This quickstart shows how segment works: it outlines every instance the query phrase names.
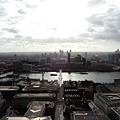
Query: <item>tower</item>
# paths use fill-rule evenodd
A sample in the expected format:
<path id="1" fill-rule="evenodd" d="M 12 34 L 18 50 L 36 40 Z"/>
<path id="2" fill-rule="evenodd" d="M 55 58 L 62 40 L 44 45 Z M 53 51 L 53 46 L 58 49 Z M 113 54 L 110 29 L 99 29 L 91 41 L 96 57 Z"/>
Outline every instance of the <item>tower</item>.
<path id="1" fill-rule="evenodd" d="M 87 61 L 87 52 L 85 52 L 85 58 Z"/>
<path id="2" fill-rule="evenodd" d="M 70 52 L 68 52 L 68 63 L 70 63 Z"/>
<path id="3" fill-rule="evenodd" d="M 58 77 L 60 86 L 61 88 L 62 82 L 62 78 L 63 80 L 62 74 L 62 70 L 60 68 L 59 73 L 59 77 Z"/>

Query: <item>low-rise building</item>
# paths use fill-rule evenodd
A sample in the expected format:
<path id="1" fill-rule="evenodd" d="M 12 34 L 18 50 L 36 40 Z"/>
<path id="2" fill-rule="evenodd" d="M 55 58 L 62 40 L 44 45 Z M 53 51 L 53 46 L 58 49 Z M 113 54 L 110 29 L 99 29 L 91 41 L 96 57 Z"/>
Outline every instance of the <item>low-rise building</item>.
<path id="1" fill-rule="evenodd" d="M 100 114 L 96 114 L 91 111 L 73 111 L 73 113 L 71 113 L 70 118 L 70 120 L 110 120 L 106 115 L 102 113 Z"/>
<path id="2" fill-rule="evenodd" d="M 20 94 L 16 94 L 14 97 L 13 103 L 13 107 L 17 109 L 26 109 L 28 104 L 33 101 L 49 101 L 54 102 L 56 99 L 56 94 L 52 93 L 18 93 Z"/>
<path id="3" fill-rule="evenodd" d="M 6 116 L 1 119 L 2 120 L 31 120 L 29 118 L 22 116 Z M 33 119 L 35 120 L 52 120 L 50 116 L 46 116 L 42 117 L 37 117 Z"/>
<path id="4" fill-rule="evenodd" d="M 17 92 L 19 88 L 18 86 L 0 86 L 0 91 L 2 94 L 4 99 L 8 99 L 8 100 L 13 98 L 13 97 Z"/>
<path id="5" fill-rule="evenodd" d="M 109 115 L 107 114 L 111 114 L 111 108 L 114 107 L 120 107 L 120 95 L 115 93 L 95 93 L 94 96 L 94 101 L 97 106 L 106 114 Z"/>

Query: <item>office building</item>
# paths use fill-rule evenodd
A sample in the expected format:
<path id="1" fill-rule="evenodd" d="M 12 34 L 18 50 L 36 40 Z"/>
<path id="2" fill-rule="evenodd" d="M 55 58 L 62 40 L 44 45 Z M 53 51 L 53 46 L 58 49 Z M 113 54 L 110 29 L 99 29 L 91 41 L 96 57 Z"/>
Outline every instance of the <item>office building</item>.
<path id="1" fill-rule="evenodd" d="M 112 120 L 120 120 L 120 107 L 113 107 L 112 109 L 111 107 L 111 111 L 110 118 Z"/>
<path id="2" fill-rule="evenodd" d="M 4 99 L 8 99 L 8 100 L 13 98 L 14 95 L 18 92 L 19 88 L 18 86 L 0 86 L 0 91 L 2 94 Z"/>
<path id="3" fill-rule="evenodd" d="M 29 118 L 22 116 L 6 116 L 1 119 L 2 120 L 31 120 Z M 33 119 L 35 120 L 52 120 L 50 116 L 46 116 L 42 117 L 37 117 Z"/>
<path id="4" fill-rule="evenodd" d="M 20 94 L 16 94 L 14 97 L 13 103 L 13 107 L 17 109 L 26 109 L 28 104 L 33 101 L 48 101 L 55 102 L 56 98 L 56 94 L 54 93 L 18 93 Z"/>
<path id="5" fill-rule="evenodd" d="M 111 108 L 114 107 L 120 107 L 120 95 L 115 93 L 95 93 L 94 96 L 94 102 L 104 113 L 108 115 L 111 114 Z"/>
<path id="6" fill-rule="evenodd" d="M 98 114 L 96 114 L 91 111 L 72 111 L 74 112 L 70 114 L 70 120 L 110 120 L 106 115 L 102 113 Z"/>

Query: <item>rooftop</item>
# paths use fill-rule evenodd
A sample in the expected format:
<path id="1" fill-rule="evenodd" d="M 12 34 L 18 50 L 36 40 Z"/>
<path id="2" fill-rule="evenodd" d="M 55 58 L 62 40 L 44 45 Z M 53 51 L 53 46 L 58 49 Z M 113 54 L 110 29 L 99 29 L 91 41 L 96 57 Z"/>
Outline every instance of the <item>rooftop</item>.
<path id="1" fill-rule="evenodd" d="M 76 111 L 72 113 L 71 114 L 71 120 L 87 120 L 87 119 L 91 120 L 89 119 L 94 120 L 92 119 L 97 120 L 109 120 L 109 118 L 104 114 L 94 114 L 93 112 L 89 111 Z"/>
<path id="2" fill-rule="evenodd" d="M 11 117 L 8 116 L 8 117 L 7 117 L 7 116 L 5 117 L 4 117 L 0 120 L 31 120 L 29 118 L 21 116 L 15 117 L 17 116 L 13 117 L 15 116 Z M 32 120 L 52 120 L 50 116 L 47 116 L 43 117 L 37 117 Z"/>
<path id="3" fill-rule="evenodd" d="M 32 118 L 39 117 L 43 115 L 45 110 L 45 104 L 39 101 L 35 101 L 35 102 L 30 103 L 29 108 L 25 114 L 24 116 L 29 117 L 27 118 Z"/>
<path id="4" fill-rule="evenodd" d="M 29 98 L 33 97 L 32 98 L 34 97 L 35 98 L 38 97 L 36 98 L 40 97 L 42 98 L 43 97 L 49 98 L 48 97 L 52 98 L 57 96 L 53 93 L 21 93 L 17 94 L 13 97 L 18 98 L 27 98 L 25 97 Z"/>
<path id="5" fill-rule="evenodd" d="M 0 91 L 15 91 L 19 89 L 19 87 L 17 86 L 0 86 Z"/>
<path id="6" fill-rule="evenodd" d="M 50 86 L 58 86 L 58 80 L 50 81 L 47 80 L 41 81 L 38 79 L 32 79 L 24 80 L 25 79 L 21 80 L 18 82 L 17 81 L 17 85 L 23 86 L 30 85 L 37 85 L 42 86 L 40 85 L 45 86 L 43 85 Z"/>
<path id="7" fill-rule="evenodd" d="M 120 115 L 120 107 L 113 107 L 112 109 Z"/>
<path id="8" fill-rule="evenodd" d="M 105 102 L 109 104 L 109 103 L 113 104 L 114 103 L 120 103 L 120 95 L 116 93 L 96 93 L 95 96 L 100 97 L 98 98 Z"/>
<path id="9" fill-rule="evenodd" d="M 120 93 L 120 85 L 105 85 L 109 90 L 115 93 Z"/>
<path id="10" fill-rule="evenodd" d="M 35 91 L 48 90 L 58 90 L 58 86 L 50 85 L 28 85 L 30 86 L 25 86 L 22 91 Z"/>

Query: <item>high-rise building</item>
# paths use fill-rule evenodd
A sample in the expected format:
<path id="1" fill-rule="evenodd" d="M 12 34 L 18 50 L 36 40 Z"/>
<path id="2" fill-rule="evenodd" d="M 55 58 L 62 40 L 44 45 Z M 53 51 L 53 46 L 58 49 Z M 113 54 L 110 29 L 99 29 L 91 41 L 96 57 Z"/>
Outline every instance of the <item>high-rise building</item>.
<path id="1" fill-rule="evenodd" d="M 68 63 L 70 63 L 70 52 L 68 52 Z"/>
<path id="2" fill-rule="evenodd" d="M 87 52 L 85 52 L 85 58 L 87 61 Z"/>
<path id="3" fill-rule="evenodd" d="M 120 52 L 118 48 L 114 53 L 108 55 L 108 62 L 112 64 L 116 64 L 119 65 L 120 63 Z"/>

